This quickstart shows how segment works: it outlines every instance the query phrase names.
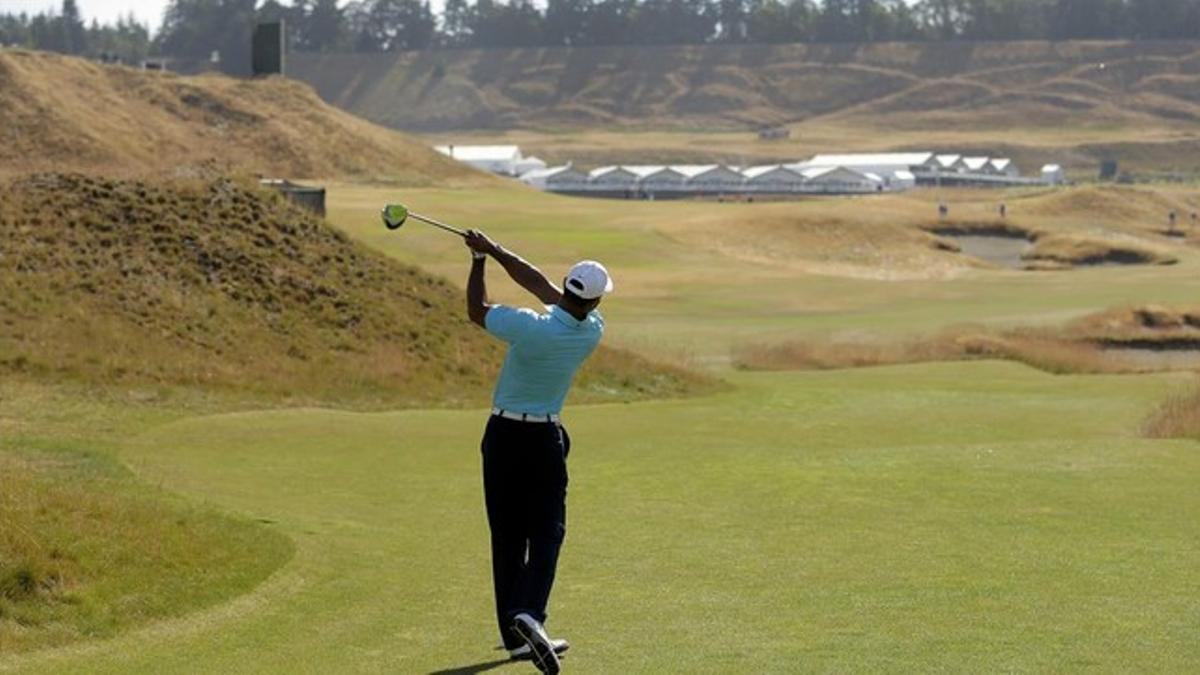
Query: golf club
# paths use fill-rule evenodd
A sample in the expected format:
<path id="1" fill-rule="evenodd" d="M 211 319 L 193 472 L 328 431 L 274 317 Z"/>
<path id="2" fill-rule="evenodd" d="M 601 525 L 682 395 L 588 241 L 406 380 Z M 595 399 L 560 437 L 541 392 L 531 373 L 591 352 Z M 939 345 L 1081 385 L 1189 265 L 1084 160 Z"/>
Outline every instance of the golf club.
<path id="1" fill-rule="evenodd" d="M 410 212 L 403 204 L 388 204 L 382 210 L 381 216 L 386 227 L 391 230 L 399 229 L 409 217 L 413 218 L 465 238 L 466 232 L 460 229 L 414 212 Z"/>

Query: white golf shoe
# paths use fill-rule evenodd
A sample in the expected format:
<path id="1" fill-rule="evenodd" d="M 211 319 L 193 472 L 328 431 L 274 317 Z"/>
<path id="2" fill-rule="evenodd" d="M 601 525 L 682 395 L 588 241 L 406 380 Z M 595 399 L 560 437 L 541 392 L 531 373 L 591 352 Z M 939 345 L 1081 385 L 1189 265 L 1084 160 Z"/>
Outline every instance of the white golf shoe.
<path id="1" fill-rule="evenodd" d="M 530 651 L 530 659 L 539 671 L 547 675 L 557 675 L 560 671 L 560 664 L 552 641 L 546 633 L 541 623 L 526 613 L 520 613 L 513 618 L 512 628 L 525 642 Z"/>
<path id="2" fill-rule="evenodd" d="M 508 650 L 510 660 L 530 660 L 532 657 L 532 649 L 527 643 L 514 649 Z M 569 641 L 563 639 L 551 638 L 551 644 L 555 653 L 561 657 L 570 647 Z"/>

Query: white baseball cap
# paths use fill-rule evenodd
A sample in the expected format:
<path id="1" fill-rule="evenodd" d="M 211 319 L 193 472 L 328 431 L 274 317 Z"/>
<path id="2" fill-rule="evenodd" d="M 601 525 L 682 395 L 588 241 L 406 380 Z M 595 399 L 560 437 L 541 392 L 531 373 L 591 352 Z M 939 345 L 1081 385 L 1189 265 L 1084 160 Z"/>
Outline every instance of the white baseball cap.
<path id="1" fill-rule="evenodd" d="M 597 261 L 585 260 L 575 264 L 568 272 L 565 283 L 568 289 L 580 298 L 587 300 L 595 299 L 613 291 L 613 283 L 605 267 Z"/>

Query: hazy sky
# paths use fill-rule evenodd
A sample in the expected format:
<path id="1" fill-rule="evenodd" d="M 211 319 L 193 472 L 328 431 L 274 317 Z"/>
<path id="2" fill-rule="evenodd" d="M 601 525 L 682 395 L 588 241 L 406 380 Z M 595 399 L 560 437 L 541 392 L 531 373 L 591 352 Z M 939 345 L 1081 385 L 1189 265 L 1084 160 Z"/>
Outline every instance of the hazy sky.
<path id="1" fill-rule="evenodd" d="M 103 23 L 112 23 L 119 17 L 132 12 L 141 23 L 150 25 L 152 30 L 156 30 L 161 23 L 162 13 L 169 0 L 75 0 L 81 14 L 89 24 L 93 17 Z M 56 13 L 61 9 L 61 0 L 0 0 L 0 14 L 27 12 L 31 14 L 52 10 Z"/>

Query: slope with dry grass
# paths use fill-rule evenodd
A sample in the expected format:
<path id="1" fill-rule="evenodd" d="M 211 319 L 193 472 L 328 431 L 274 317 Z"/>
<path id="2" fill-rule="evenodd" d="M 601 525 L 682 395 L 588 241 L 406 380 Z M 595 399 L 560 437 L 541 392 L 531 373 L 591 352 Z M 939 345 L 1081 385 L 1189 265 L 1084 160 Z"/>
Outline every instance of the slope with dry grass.
<path id="1" fill-rule="evenodd" d="M 979 326 L 955 326 L 929 336 L 890 341 L 790 341 L 774 344 L 754 344 L 742 346 L 735 355 L 735 364 L 749 370 L 833 369 L 937 361 L 1000 359 L 1020 362 L 1051 373 L 1134 373 L 1200 369 L 1200 309 L 1150 306 L 1116 308 L 1085 316 L 1058 327 L 996 329 Z M 1128 350 L 1143 352 L 1181 352 L 1189 359 L 1130 359 Z M 1187 407 L 1175 400 L 1171 405 Z"/>
<path id="2" fill-rule="evenodd" d="M 116 174 L 139 174 L 215 160 L 240 169 L 276 175 L 317 177 L 358 176 L 381 178 L 410 185 L 485 185 L 494 179 L 447 159 L 400 133 L 385 129 L 323 103 L 305 84 L 282 78 L 243 80 L 211 75 L 189 77 L 105 65 L 49 53 L 0 48 L 0 174 L 47 170 L 85 170 Z"/>
<path id="3" fill-rule="evenodd" d="M 424 132 L 492 130 L 478 139 L 518 141 L 544 157 L 590 163 L 792 159 L 818 151 L 920 147 L 1010 156 L 1032 169 L 1050 160 L 1094 171 L 1096 159 L 1113 156 L 1128 166 L 1198 171 L 1195 155 L 1200 143 L 1195 124 L 1200 118 L 1200 42 L 1007 42 L 1003 43 L 916 43 L 813 45 L 739 45 L 431 51 L 393 55 L 295 55 L 289 62 L 292 75 L 313 84 L 324 99 L 386 126 Z M 711 134 L 790 125 L 794 140 L 781 143 L 757 143 L 752 135 Z M 707 140 L 691 144 L 685 137 L 699 133 Z M 578 135 L 583 130 L 599 134 L 591 141 Z M 502 129 L 534 131 L 501 136 Z M 676 133 L 653 135 L 646 129 Z M 622 134 L 632 134 L 624 148 Z"/>
<path id="4" fill-rule="evenodd" d="M 697 246 L 729 259 L 751 264 L 798 268 L 811 273 L 874 279 L 953 278 L 977 268 L 992 267 L 986 261 L 963 253 L 954 236 L 983 235 L 1003 239 L 1019 237 L 1031 242 L 1019 263 L 1027 269 L 1057 269 L 1106 264 L 1175 264 L 1191 253 L 1187 250 L 1200 234 L 1181 227 L 1180 237 L 1165 237 L 1162 224 L 1171 209 L 1183 214 L 1200 208 L 1200 196 L 1186 190 L 1112 186 L 1050 189 L 923 191 L 867 197 L 827 197 L 788 202 L 754 204 L 748 207 L 697 204 L 654 223 L 657 228 L 686 246 Z M 939 200 L 948 204 L 953 217 L 940 218 L 936 215 Z M 996 205 L 1005 201 L 1009 214 L 1005 219 L 996 215 Z"/>
<path id="5" fill-rule="evenodd" d="M 6 243 L 0 263 L 0 370 L 40 378 L 80 380 L 106 386 L 189 386 L 254 393 L 273 400 L 334 401 L 347 405 L 475 405 L 485 403 L 501 353 L 500 345 L 466 320 L 460 292 L 446 282 L 378 254 L 252 183 L 220 177 L 169 182 L 117 181 L 72 174 L 38 174 L 0 186 L 0 238 Z M 708 381 L 679 370 L 654 366 L 634 355 L 605 351 L 580 377 L 579 397 L 591 401 L 680 394 Z"/>
<path id="6" fill-rule="evenodd" d="M 884 117 L 920 125 L 945 124 L 945 115 L 970 111 L 972 115 L 953 119 L 980 128 L 1021 115 L 1031 124 L 1055 125 L 1074 120 L 1079 110 L 1087 110 L 1093 123 L 1161 118 L 1187 122 L 1200 119 L 1192 90 L 1200 81 L 1200 43 L 1048 42 L 956 44 L 904 43 L 857 45 L 727 45 L 656 47 L 598 47 L 418 52 L 401 55 L 296 55 L 289 64 L 296 77 L 314 84 L 325 99 L 397 127 L 424 130 L 487 127 L 590 126 L 598 124 L 729 127 L 787 123 L 819 116 Z"/>
<path id="7" fill-rule="evenodd" d="M 288 61 L 293 75 L 314 85 L 325 100 L 389 127 L 429 133 L 436 143 L 516 143 L 549 161 L 599 166 L 609 163 L 765 163 L 794 160 L 825 151 L 936 150 L 1011 157 L 1028 173 L 1049 162 L 1061 163 L 1077 175 L 1096 175 L 1098 160 L 1115 159 L 1134 172 L 1197 173 L 1200 139 L 1195 123 L 1200 119 L 1200 42 L 981 42 L 977 43 L 791 44 L 784 46 L 743 46 L 505 49 L 377 55 L 295 55 Z M 781 125 L 792 131 L 791 141 L 761 142 L 754 133 L 759 127 Z"/>

